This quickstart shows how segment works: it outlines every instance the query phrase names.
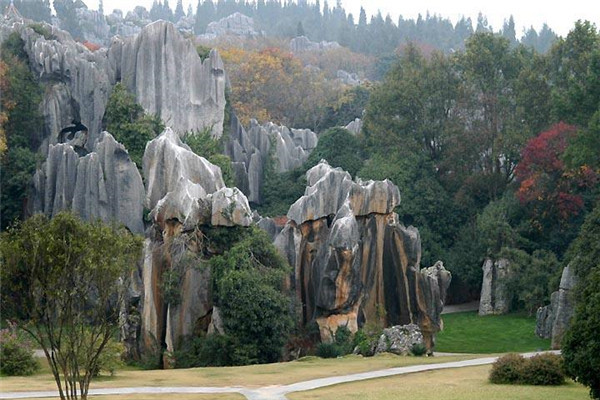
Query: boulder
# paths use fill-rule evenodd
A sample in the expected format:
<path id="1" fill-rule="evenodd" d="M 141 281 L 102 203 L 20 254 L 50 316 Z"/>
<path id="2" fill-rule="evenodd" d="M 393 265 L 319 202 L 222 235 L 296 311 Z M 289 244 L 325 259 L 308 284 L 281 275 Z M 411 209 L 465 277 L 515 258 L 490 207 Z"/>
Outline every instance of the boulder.
<path id="1" fill-rule="evenodd" d="M 500 259 L 494 262 L 491 258 L 487 258 L 482 266 L 483 272 L 483 277 L 479 308 L 479 316 L 487 315 L 504 314 L 509 311 L 509 300 L 504 281 L 509 273 L 509 261 L 506 259 Z"/>
<path id="2" fill-rule="evenodd" d="M 405 325 L 397 325 L 384 329 L 382 334 L 379 339 L 375 351 L 376 354 L 387 352 L 404 356 L 412 354 L 412 349 L 418 345 L 424 346 L 424 338 L 418 325 L 414 324 L 409 324 Z"/>

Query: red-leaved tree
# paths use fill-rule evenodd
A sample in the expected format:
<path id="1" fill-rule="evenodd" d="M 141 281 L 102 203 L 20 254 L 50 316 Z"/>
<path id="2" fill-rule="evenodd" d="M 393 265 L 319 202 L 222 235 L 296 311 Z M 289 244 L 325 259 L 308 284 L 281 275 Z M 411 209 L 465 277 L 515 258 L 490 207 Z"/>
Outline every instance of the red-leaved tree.
<path id="1" fill-rule="evenodd" d="M 567 168 L 562 158 L 572 136 L 576 134 L 576 127 L 561 122 L 553 126 L 547 131 L 543 132 L 529 141 L 523 150 L 521 160 L 517 166 L 515 172 L 517 180 L 520 184 L 517 194 L 518 198 L 522 205 L 529 207 L 534 225 L 540 228 L 547 223 L 562 223 L 577 215 L 582 209 L 584 205 L 581 191 L 596 181 L 594 172 L 584 166 L 575 171 Z"/>

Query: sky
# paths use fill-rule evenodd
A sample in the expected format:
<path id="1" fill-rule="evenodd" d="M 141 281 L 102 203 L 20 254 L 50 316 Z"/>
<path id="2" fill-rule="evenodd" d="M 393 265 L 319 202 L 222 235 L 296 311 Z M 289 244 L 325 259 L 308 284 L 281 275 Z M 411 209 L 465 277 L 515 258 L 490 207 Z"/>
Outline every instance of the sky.
<path id="1" fill-rule="evenodd" d="M 564 0 L 560 1 L 518 0 L 475 1 L 469 0 L 411 0 L 407 1 L 399 0 L 341 0 L 342 4 L 348 13 L 352 12 L 357 22 L 361 4 L 369 16 L 380 11 L 384 17 L 389 13 L 393 21 L 397 21 L 400 14 L 406 19 L 416 19 L 420 12 L 424 17 L 427 12 L 448 18 L 454 23 L 463 16 L 469 17 L 476 23 L 479 12 L 486 16 L 489 24 L 496 31 L 502 28 L 504 20 L 513 15 L 516 27 L 517 37 L 521 36 L 524 28 L 534 27 L 538 32 L 545 22 L 560 36 L 566 36 L 578 19 L 589 20 L 594 23 L 600 28 L 600 0 Z M 138 4 L 150 9 L 153 0 L 103 0 L 105 12 L 110 13 L 115 7 L 127 12 Z M 84 0 L 89 8 L 96 9 L 98 5 L 98 0 Z M 197 0 L 183 0 L 184 10 L 191 3 L 195 12 Z M 169 4 L 173 9 L 176 4 L 176 0 L 170 0 Z M 334 6 L 337 0 L 329 0 L 329 6 Z"/>

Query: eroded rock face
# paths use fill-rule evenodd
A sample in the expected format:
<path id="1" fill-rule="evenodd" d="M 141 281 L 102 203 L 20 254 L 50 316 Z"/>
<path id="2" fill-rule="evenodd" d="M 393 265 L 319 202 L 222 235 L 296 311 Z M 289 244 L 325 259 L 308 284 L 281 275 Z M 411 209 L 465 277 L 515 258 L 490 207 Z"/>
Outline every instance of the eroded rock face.
<path id="1" fill-rule="evenodd" d="M 509 261 L 505 259 L 500 259 L 494 262 L 492 259 L 487 258 L 482 266 L 483 272 L 483 277 L 479 308 L 479 315 L 485 315 L 504 314 L 509 311 L 509 300 L 504 281 L 509 273 Z"/>
<path id="2" fill-rule="evenodd" d="M 577 278 L 574 274 L 571 267 L 568 266 L 563 269 L 559 289 L 551 294 L 551 303 L 538 309 L 536 315 L 536 335 L 542 338 L 551 339 L 551 345 L 552 349 L 560 349 L 563 336 L 570 325 L 570 321 L 574 314 L 575 304 L 575 300 L 573 297 L 573 290 L 577 284 Z"/>
<path id="3" fill-rule="evenodd" d="M 154 209 L 160 199 L 175 189 L 181 179 L 187 180 L 192 184 L 199 184 L 206 195 L 225 187 L 219 167 L 212 164 L 202 157 L 195 154 L 188 146 L 184 144 L 176 133 L 169 127 L 156 138 L 147 144 L 142 163 L 147 186 L 146 206 L 150 209 Z"/>
<path id="4" fill-rule="evenodd" d="M 574 314 L 575 306 L 575 300 L 573 294 L 573 290 L 577 284 L 577 279 L 571 267 L 567 266 L 563 270 L 558 292 L 554 317 L 552 328 L 552 341 L 551 345 L 553 349 L 559 349 L 564 335 L 570 324 L 570 321 Z"/>
<path id="5" fill-rule="evenodd" d="M 252 222 L 252 214 L 246 198 L 237 188 L 225 188 L 220 169 L 191 151 L 173 130 L 167 128 L 162 134 L 147 144 L 143 159 L 143 167 L 147 187 L 146 206 L 151 209 L 152 226 L 146 243 L 143 272 L 144 292 L 144 304 L 142 314 L 141 336 L 143 352 L 149 353 L 166 347 L 167 351 L 175 351 L 185 337 L 207 331 L 214 323 L 213 318 L 219 314 L 213 310 L 210 268 L 203 256 L 206 251 L 205 238 L 200 229 L 204 226 L 249 226 Z"/>
<path id="6" fill-rule="evenodd" d="M 380 322 L 386 326 L 395 325 L 418 324 L 422 331 L 428 348 L 432 348 L 434 334 L 441 329 L 440 315 L 451 276 L 440 262 L 428 269 L 420 270 L 421 242 L 417 228 L 402 226 L 393 210 L 401 202 L 398 188 L 389 181 L 369 182 L 353 181 L 347 172 L 331 167 L 323 161 L 306 173 L 308 184 L 304 196 L 291 206 L 288 215 L 289 221 L 275 240 L 275 244 L 294 269 L 293 285 L 298 299 L 303 306 L 303 324 L 316 321 L 320 328 L 322 340 L 328 341 L 339 326 L 346 325 L 352 332 L 367 322 Z"/>
<path id="7" fill-rule="evenodd" d="M 252 120 L 249 130 L 244 129 L 235 116 L 233 116 L 229 143 L 226 148 L 226 154 L 231 158 L 236 179 L 236 186 L 246 194 L 250 202 L 258 204 L 262 203 L 262 196 L 261 189 L 264 176 L 264 169 L 271 150 L 271 144 L 275 144 L 274 154 L 277 172 L 285 172 L 301 166 L 306 160 L 311 152 L 317 145 L 317 134 L 307 129 L 291 129 L 271 123 L 260 125 L 256 120 Z"/>
<path id="8" fill-rule="evenodd" d="M 210 22 L 207 27 L 205 38 L 213 38 L 230 35 L 248 38 L 259 36 L 259 32 L 255 31 L 254 21 L 252 18 L 238 12 L 236 12 L 228 16 L 217 21 Z"/>
<path id="9" fill-rule="evenodd" d="M 190 131 L 199 131 L 209 128 L 216 139 L 222 135 L 225 103 L 225 76 L 223 63 L 217 51 L 213 50 L 205 61 L 201 60 L 192 42 L 182 37 L 173 24 L 163 21 L 156 21 L 144 27 L 138 36 L 125 38 L 114 38 L 108 53 L 108 60 L 111 67 L 111 83 L 121 81 L 136 96 L 136 100 L 149 113 L 159 115 L 164 122 L 180 135 Z"/>
<path id="10" fill-rule="evenodd" d="M 336 42 L 330 42 L 324 41 L 318 42 L 313 42 L 305 36 L 300 36 L 293 38 L 290 42 L 290 50 L 295 53 L 303 52 L 308 51 L 321 51 L 335 49 L 342 47 Z"/>
<path id="11" fill-rule="evenodd" d="M 42 212 L 51 217 L 64 210 L 71 210 L 87 220 L 100 219 L 107 222 L 120 222 L 135 234 L 144 232 L 143 218 L 144 188 L 142 179 L 136 166 L 131 160 L 125 148 L 120 144 L 107 132 L 103 132 L 92 151 L 82 157 L 76 151 L 81 146 L 74 146 L 73 143 L 50 145 L 47 160 L 34 176 L 31 212 Z M 79 138 L 77 137 L 72 141 L 76 143 Z"/>

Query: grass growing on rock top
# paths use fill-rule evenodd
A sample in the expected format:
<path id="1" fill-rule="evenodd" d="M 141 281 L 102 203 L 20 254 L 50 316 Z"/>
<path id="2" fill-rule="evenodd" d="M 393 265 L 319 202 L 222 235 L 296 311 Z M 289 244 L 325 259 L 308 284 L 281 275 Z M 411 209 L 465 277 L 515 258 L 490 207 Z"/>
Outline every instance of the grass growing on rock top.
<path id="1" fill-rule="evenodd" d="M 478 316 L 477 312 L 463 312 L 443 315 L 444 331 L 437 333 L 435 351 L 440 352 L 484 354 L 494 353 L 517 352 L 530 352 L 540 350 L 548 350 L 550 346 L 550 340 L 538 338 L 535 334 L 536 317 L 529 317 L 523 314 L 510 314 L 504 315 Z"/>

